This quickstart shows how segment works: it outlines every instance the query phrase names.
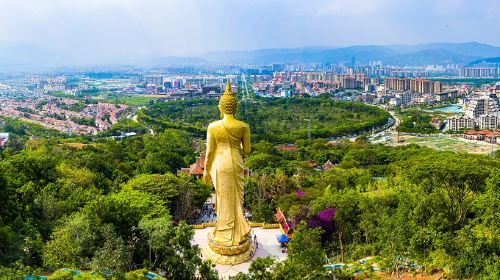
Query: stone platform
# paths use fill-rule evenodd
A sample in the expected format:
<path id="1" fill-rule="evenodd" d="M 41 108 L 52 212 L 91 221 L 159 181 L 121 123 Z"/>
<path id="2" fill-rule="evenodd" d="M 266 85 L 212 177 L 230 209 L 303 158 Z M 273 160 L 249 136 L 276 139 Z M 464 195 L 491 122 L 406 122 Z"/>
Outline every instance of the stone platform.
<path id="1" fill-rule="evenodd" d="M 219 272 L 219 276 L 226 279 L 230 276 L 234 276 L 240 272 L 247 273 L 252 260 L 258 257 L 265 257 L 269 256 L 279 260 L 286 258 L 286 253 L 282 253 L 282 249 L 279 243 L 276 239 L 276 234 L 281 233 L 279 229 L 263 229 L 255 226 L 252 230 L 252 236 L 257 234 L 258 249 L 257 247 L 255 253 L 251 259 L 243 263 L 235 265 L 224 265 L 216 264 L 215 268 Z M 203 253 L 205 247 L 208 245 L 208 234 L 213 228 L 211 227 L 201 229 L 195 229 L 195 233 L 193 243 L 199 246 Z"/>

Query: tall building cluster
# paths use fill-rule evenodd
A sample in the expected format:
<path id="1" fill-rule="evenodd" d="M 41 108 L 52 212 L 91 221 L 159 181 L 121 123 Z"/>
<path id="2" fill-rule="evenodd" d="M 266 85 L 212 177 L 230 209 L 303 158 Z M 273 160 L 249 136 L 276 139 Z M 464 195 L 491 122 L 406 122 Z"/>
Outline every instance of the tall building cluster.
<path id="1" fill-rule="evenodd" d="M 188 85 L 192 87 L 200 88 L 206 85 L 223 85 L 229 79 L 234 80 L 240 77 L 235 75 L 217 76 L 208 75 L 190 76 L 176 76 L 154 75 L 137 75 L 130 78 L 131 82 L 135 84 L 144 84 L 154 86 L 162 86 L 166 88 L 182 88 Z"/>
<path id="2" fill-rule="evenodd" d="M 465 67 L 461 69 L 460 70 L 460 76 L 464 77 L 477 78 L 487 78 L 496 77 L 500 76 L 500 67 Z"/>
<path id="3" fill-rule="evenodd" d="M 474 95 L 465 102 L 465 109 L 464 116 L 457 116 L 448 118 L 448 128 L 451 130 L 472 129 L 477 126 L 480 129 L 484 129 L 495 130 L 498 126 L 500 122 L 500 101 L 497 95 L 493 93 L 480 93 Z"/>
<path id="4" fill-rule="evenodd" d="M 431 93 L 441 93 L 442 89 L 441 82 L 437 81 L 427 80 L 429 79 L 415 78 L 416 79 L 408 78 L 384 78 L 384 86 L 386 90 L 405 91 L 410 91 L 424 94 Z"/>
<path id="5" fill-rule="evenodd" d="M 319 72 L 274 72 L 273 75 L 272 80 L 277 83 L 284 83 L 288 82 L 305 84 L 306 83 L 313 84 L 316 89 L 328 89 L 328 90 L 341 88 L 348 89 L 366 89 L 369 85 L 375 86 L 380 84 L 381 78 L 373 78 L 361 73 L 340 74 L 336 74 L 333 72 Z M 251 76 L 251 80 L 253 80 L 253 76 Z"/>

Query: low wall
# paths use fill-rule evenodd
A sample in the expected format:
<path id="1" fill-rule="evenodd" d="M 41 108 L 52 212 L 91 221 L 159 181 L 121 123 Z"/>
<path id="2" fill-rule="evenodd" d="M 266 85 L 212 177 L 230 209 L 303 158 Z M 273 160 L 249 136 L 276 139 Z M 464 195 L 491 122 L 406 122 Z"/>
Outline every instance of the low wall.
<path id="1" fill-rule="evenodd" d="M 280 228 L 280 224 L 274 223 L 273 224 L 267 223 L 257 223 L 251 222 L 248 224 L 252 227 L 259 227 L 265 229 L 278 229 Z M 192 225 L 194 229 L 203 229 L 209 227 L 214 227 L 215 225 L 215 223 L 201 223 L 203 224 L 198 224 Z"/>

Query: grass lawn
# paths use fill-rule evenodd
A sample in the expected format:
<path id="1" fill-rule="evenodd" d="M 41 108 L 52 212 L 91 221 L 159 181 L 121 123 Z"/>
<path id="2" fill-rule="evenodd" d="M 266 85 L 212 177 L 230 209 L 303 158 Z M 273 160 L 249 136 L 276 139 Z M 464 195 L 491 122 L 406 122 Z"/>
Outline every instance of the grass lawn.
<path id="1" fill-rule="evenodd" d="M 499 145 L 492 145 L 487 143 L 476 141 L 471 141 L 460 138 L 456 138 L 446 137 L 442 138 L 432 137 L 423 137 L 405 136 L 401 138 L 405 139 L 404 140 L 403 144 L 415 144 L 431 148 L 438 150 L 444 150 L 456 152 L 460 152 L 480 154 L 488 154 L 492 152 L 500 149 Z"/>
<path id="2" fill-rule="evenodd" d="M 107 93 L 109 94 L 103 94 L 97 97 L 97 99 L 99 99 L 105 102 L 119 104 L 125 104 L 131 106 L 142 106 L 147 105 L 150 101 L 155 100 L 159 98 L 161 98 L 161 96 L 153 96 L 147 95 L 149 96 L 130 94 L 111 94 Z"/>

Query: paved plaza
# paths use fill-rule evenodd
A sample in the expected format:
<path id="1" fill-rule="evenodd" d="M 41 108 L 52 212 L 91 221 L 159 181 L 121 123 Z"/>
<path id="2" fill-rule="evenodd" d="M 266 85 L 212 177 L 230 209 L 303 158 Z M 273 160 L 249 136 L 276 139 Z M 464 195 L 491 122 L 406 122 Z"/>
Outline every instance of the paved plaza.
<path id="1" fill-rule="evenodd" d="M 216 268 L 219 273 L 219 276 L 226 279 L 239 273 L 240 272 L 247 273 L 252 260 L 258 257 L 264 257 L 271 256 L 278 260 L 286 259 L 286 253 L 283 253 L 279 243 L 276 238 L 276 235 L 282 232 L 278 229 L 263 229 L 259 227 L 254 227 L 252 230 L 252 234 L 257 236 L 258 247 L 255 254 L 252 259 L 244 263 L 236 265 L 216 265 Z M 197 245 L 202 249 L 207 245 L 207 235 L 214 228 L 210 227 L 211 228 L 195 229 L 194 239 L 193 243 Z"/>

